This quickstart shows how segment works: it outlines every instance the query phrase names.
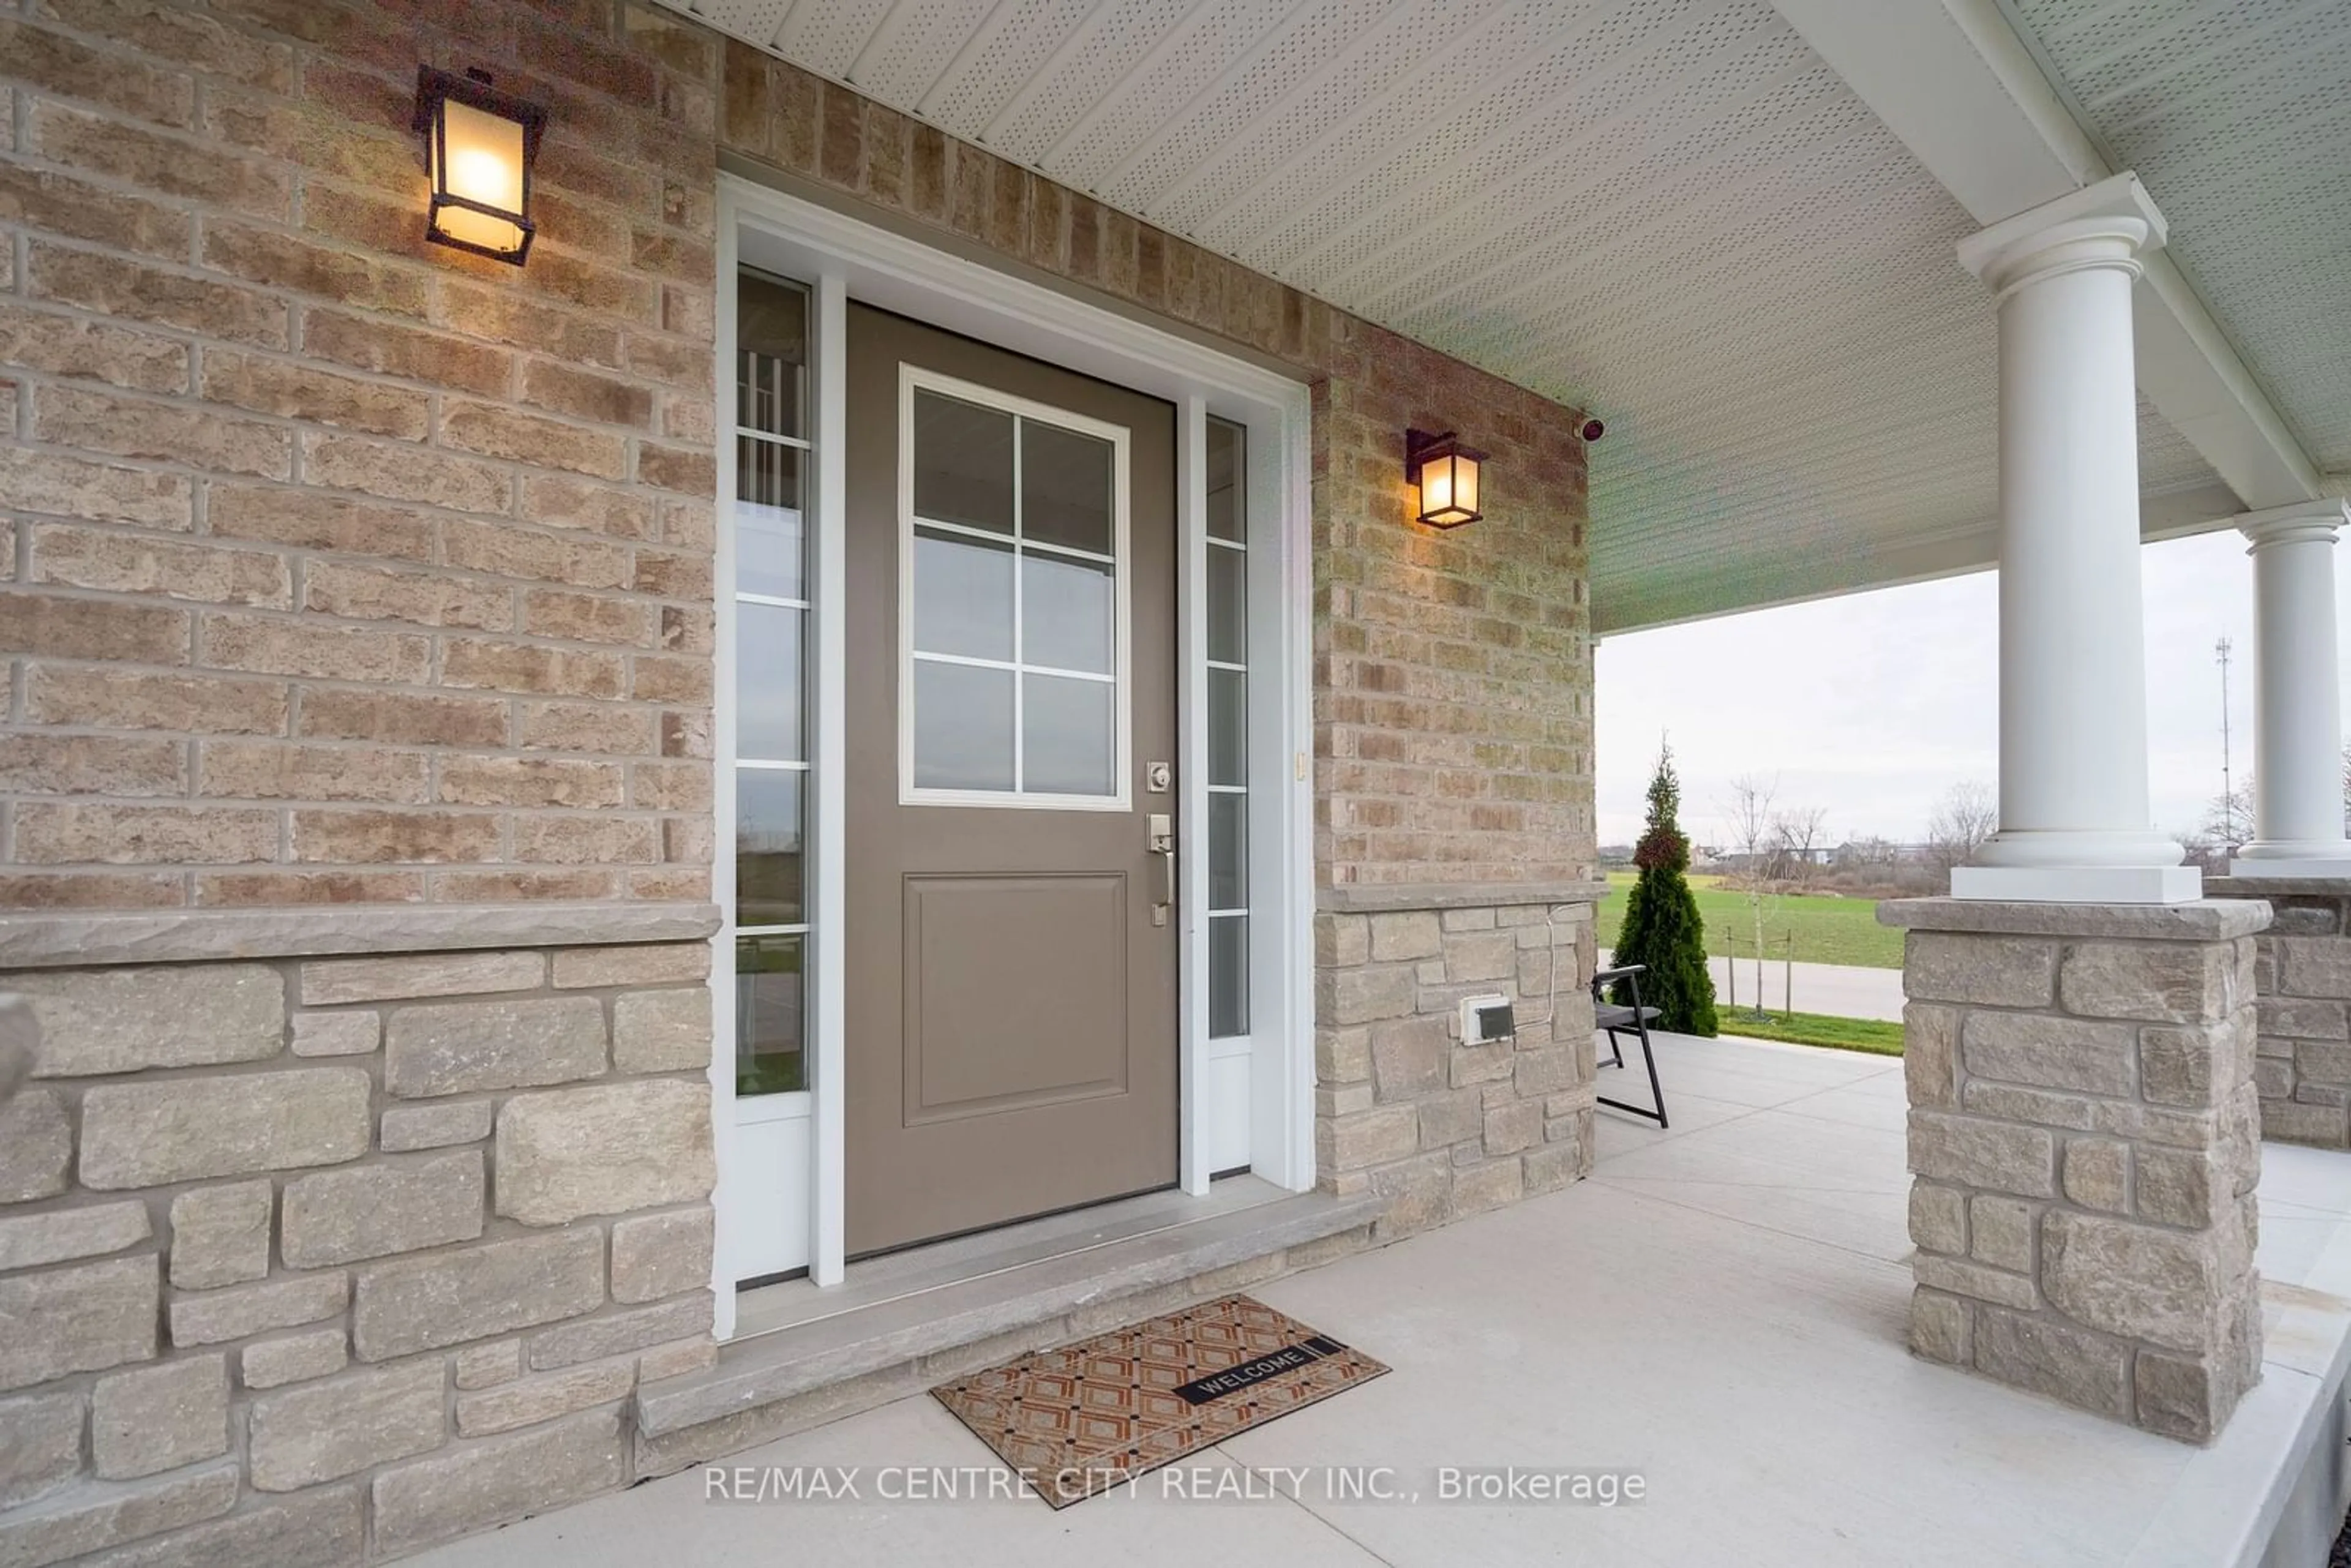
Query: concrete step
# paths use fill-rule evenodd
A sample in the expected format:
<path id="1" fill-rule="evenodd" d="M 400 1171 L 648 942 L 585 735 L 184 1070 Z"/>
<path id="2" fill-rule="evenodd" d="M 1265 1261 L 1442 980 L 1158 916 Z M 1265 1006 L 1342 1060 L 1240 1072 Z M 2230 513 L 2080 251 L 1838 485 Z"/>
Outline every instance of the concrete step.
<path id="1" fill-rule="evenodd" d="M 904 1249 L 852 1263 L 841 1284 L 820 1289 L 802 1278 L 747 1291 L 738 1297 L 735 1340 L 784 1331 L 913 1295 L 1107 1246 L 1114 1242 L 1284 1200 L 1292 1196 L 1251 1174 L 1213 1181 L 1209 1194 L 1196 1197 L 1171 1188 L 1101 1203 Z"/>
<path id="2" fill-rule="evenodd" d="M 785 1312 L 763 1314 L 776 1327 L 729 1342 L 711 1369 L 645 1385 L 636 1396 L 636 1424 L 641 1437 L 656 1438 L 786 1401 L 872 1373 L 936 1358 L 941 1353 L 1062 1322 L 1071 1314 L 1368 1227 L 1384 1205 L 1375 1195 L 1336 1197 L 1313 1192 L 1235 1205 L 1231 1198 L 1127 1200 L 1158 1207 L 1108 1218 L 1054 1245 L 1032 1231 L 992 1250 L 973 1251 L 967 1241 L 944 1243 L 943 1249 L 965 1249 L 962 1278 L 941 1277 L 957 1266 L 952 1250 L 927 1260 L 918 1252 L 884 1259 L 835 1290 L 851 1293 L 813 1315 L 806 1299 L 832 1296 L 801 1285 Z M 1158 1309 L 1139 1301 L 1136 1317 Z"/>

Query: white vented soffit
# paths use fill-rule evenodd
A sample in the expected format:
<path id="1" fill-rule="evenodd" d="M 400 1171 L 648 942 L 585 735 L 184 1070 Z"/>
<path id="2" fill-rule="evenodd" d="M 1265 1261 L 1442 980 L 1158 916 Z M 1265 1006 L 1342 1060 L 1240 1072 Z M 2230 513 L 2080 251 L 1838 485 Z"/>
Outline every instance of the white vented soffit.
<path id="1" fill-rule="evenodd" d="M 2108 163 L 2136 168 L 2174 222 L 2171 257 L 2201 295 L 2305 450 L 2337 479 L 2322 489 L 2334 494 L 2351 462 L 2351 5 L 2323 0 L 2005 0 L 2006 14 Z"/>
<path id="2" fill-rule="evenodd" d="M 1954 245 L 1980 222 L 1768 0 L 665 0 L 731 34 L 1241 263 L 1609 423 L 1593 464 L 1591 558 L 1595 626 L 1615 631 L 1984 566 L 1996 507 L 1996 339 L 1989 296 L 1956 264 Z M 2141 407 L 2142 473 L 2150 533 L 2200 507 L 2204 525 L 2241 509 L 2196 445 L 2182 439 L 2156 402 Z"/>
<path id="3" fill-rule="evenodd" d="M 1987 225 L 2105 179 L 2118 171 L 2034 57 L 2035 37 L 2019 31 L 1997 0 L 1772 0 L 1779 9 L 1979 222 Z M 2317 496 L 2323 484 L 2316 466 L 2168 249 L 2147 256 L 2136 314 L 2139 384 L 2151 402 L 2251 507 L 2275 505 Z M 2116 13 L 2132 31 L 2151 28 L 2159 12 L 2191 9 L 2185 0 L 2022 0 L 2024 11 L 2074 21 L 2087 13 Z M 2192 252 L 2199 240 L 2197 214 L 2175 209 L 2158 167 L 2137 169 L 2170 221 L 2173 246 Z M 2339 0 L 2334 0 L 2337 33 L 2351 40 Z M 2205 14 L 2230 9 L 2232 0 L 2191 7 Z"/>

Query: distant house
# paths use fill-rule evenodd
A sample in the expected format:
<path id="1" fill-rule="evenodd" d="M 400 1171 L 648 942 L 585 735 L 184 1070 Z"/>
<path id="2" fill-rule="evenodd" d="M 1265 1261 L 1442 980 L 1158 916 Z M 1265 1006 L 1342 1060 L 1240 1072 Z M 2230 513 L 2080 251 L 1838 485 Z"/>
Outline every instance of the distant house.
<path id="1" fill-rule="evenodd" d="M 1878 838 L 1846 841 L 1834 848 L 1824 863 L 1844 868 L 1922 863 L 1931 859 L 1929 846 L 1922 843 L 1904 843 Z"/>

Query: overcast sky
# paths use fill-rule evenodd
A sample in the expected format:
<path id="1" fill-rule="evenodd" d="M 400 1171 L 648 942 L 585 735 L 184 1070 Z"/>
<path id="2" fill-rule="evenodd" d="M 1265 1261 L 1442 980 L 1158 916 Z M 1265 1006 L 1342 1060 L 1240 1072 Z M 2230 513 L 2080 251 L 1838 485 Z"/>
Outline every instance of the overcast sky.
<path id="1" fill-rule="evenodd" d="M 1729 782 L 1741 772 L 1777 779 L 1781 803 L 1825 807 L 1829 842 L 1876 833 L 1897 841 L 1918 841 L 1936 800 L 1953 780 L 1997 781 L 1997 607 L 1995 575 L 1985 573 L 1607 639 L 1596 650 L 1596 789 L 1600 843 L 1628 843 L 1637 837 L 1661 729 L 1670 736 L 1684 786 L 1683 826 L 1699 842 L 1721 842 Z M 2156 827 L 2170 832 L 2192 827 L 2220 786 L 2220 683 L 2212 646 L 2224 634 L 2235 643 L 2229 682 L 2232 749 L 2240 779 L 2253 764 L 2252 572 L 2241 536 L 2231 530 L 2149 547 L 2143 552 L 2148 679 L 2151 800 Z M 2351 548 L 2336 549 L 2337 601 L 2351 606 Z"/>

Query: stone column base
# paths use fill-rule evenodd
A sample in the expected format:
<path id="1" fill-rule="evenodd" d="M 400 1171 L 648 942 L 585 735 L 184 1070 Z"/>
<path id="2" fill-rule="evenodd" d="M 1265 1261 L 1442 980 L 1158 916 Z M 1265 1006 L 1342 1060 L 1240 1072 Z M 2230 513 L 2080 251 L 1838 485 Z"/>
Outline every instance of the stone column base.
<path id="1" fill-rule="evenodd" d="M 2254 936 L 2270 918 L 2262 904 L 2210 900 L 2172 906 L 2023 904 L 1928 898 L 1881 904 L 1880 920 L 1906 928 L 1906 1075 L 1909 1094 L 1914 1352 L 2180 1440 L 2210 1442 L 2260 1375 L 2262 1328 L 2254 1257 L 2260 1119 L 2254 1082 Z"/>
<path id="2" fill-rule="evenodd" d="M 2236 875 L 2209 880 L 2207 889 L 2212 898 L 2264 900 L 2273 912 L 2271 926 L 2257 938 L 2258 1058 L 2254 1068 L 2264 1138 L 2335 1149 L 2351 1148 L 2351 867 L 2322 878 L 2294 874 L 2239 861 Z"/>
<path id="3" fill-rule="evenodd" d="M 2241 854 L 2231 858 L 2225 876 L 2248 882 L 2314 879 L 2351 882 L 2351 859 L 2339 854 L 2268 857 Z M 2241 896 L 2245 894 L 2214 891 L 2208 894 L 2214 897 Z"/>
<path id="4" fill-rule="evenodd" d="M 2126 904 L 2172 904 L 2191 902 L 2201 896 L 2201 874 L 2195 867 L 2181 865 L 2059 867 L 1954 866 L 1949 876 L 1953 897 L 1997 902 L 2084 903 Z"/>

